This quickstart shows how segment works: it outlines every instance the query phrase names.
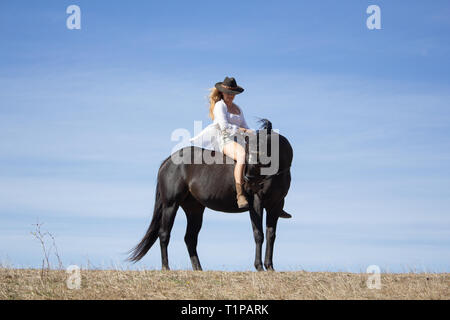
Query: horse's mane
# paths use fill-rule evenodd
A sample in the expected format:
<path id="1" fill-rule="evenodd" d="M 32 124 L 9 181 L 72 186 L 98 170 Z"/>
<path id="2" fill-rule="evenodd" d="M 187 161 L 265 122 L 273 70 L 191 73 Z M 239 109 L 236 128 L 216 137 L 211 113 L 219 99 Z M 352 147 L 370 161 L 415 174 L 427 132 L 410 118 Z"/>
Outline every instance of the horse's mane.
<path id="1" fill-rule="evenodd" d="M 268 132 L 268 134 L 270 134 L 272 130 L 272 124 L 268 119 L 264 118 L 260 118 L 257 122 L 260 124 L 260 128 L 259 129 L 267 130 Z"/>

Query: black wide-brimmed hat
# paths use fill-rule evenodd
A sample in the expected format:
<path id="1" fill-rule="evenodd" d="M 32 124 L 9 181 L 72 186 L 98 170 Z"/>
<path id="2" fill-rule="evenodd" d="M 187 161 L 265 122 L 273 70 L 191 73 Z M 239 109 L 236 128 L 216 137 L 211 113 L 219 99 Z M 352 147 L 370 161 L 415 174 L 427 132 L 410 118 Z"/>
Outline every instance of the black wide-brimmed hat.
<path id="1" fill-rule="evenodd" d="M 215 86 L 218 90 L 224 93 L 237 95 L 241 93 L 245 90 L 243 88 L 237 85 L 235 78 L 231 77 L 232 78 L 226 77 L 225 77 L 224 81 L 216 83 Z"/>

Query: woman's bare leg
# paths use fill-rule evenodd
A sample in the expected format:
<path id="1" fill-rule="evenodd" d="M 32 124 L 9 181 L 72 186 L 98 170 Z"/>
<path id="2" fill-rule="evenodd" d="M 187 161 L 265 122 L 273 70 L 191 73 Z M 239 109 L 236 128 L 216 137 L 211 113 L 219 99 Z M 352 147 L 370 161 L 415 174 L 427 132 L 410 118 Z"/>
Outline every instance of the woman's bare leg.
<path id="1" fill-rule="evenodd" d="M 239 144 L 233 141 L 224 145 L 223 153 L 232 158 L 238 162 L 235 164 L 234 173 L 236 188 L 236 194 L 237 204 L 239 208 L 246 208 L 249 204 L 244 194 L 242 183 L 243 181 L 243 172 L 245 164 L 245 149 Z"/>
<path id="2" fill-rule="evenodd" d="M 226 144 L 225 145 L 223 149 L 223 153 L 237 161 L 235 165 L 234 172 L 235 182 L 238 183 L 242 184 L 243 180 L 243 174 L 245 163 L 245 150 L 241 145 L 234 141 L 233 141 Z"/>

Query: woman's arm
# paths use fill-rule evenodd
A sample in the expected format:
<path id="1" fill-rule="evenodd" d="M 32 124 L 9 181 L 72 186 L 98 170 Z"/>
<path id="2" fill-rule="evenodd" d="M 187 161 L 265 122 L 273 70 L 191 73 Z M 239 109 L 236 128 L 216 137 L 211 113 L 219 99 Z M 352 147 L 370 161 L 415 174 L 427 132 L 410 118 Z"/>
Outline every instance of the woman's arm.
<path id="1" fill-rule="evenodd" d="M 251 130 L 246 122 L 244 115 L 244 114 L 241 108 L 235 104 L 238 108 L 240 112 L 241 116 L 241 127 L 239 129 L 240 131 L 247 132 L 253 132 L 253 130 Z"/>
<path id="2" fill-rule="evenodd" d="M 243 111 L 242 110 L 239 106 L 237 107 L 239 108 L 241 115 L 241 127 L 246 129 L 250 129 L 247 123 L 246 122 Z"/>

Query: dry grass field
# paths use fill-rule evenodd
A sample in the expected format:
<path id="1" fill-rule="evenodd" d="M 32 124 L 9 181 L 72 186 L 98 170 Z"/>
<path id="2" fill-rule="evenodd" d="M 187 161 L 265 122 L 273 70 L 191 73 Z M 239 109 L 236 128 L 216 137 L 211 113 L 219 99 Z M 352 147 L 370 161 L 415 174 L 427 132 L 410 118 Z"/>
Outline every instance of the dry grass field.
<path id="1" fill-rule="evenodd" d="M 208 271 L 203 272 L 185 271 L 134 271 L 112 270 L 81 270 L 81 289 L 68 289 L 66 281 L 70 275 L 63 270 L 47 270 L 0 268 L 0 299 L 226 299 L 345 299 L 450 299 L 450 274 L 418 273 L 392 274 L 381 274 L 381 289 L 368 289 L 366 283 L 369 274 L 331 272 L 230 272 Z"/>

